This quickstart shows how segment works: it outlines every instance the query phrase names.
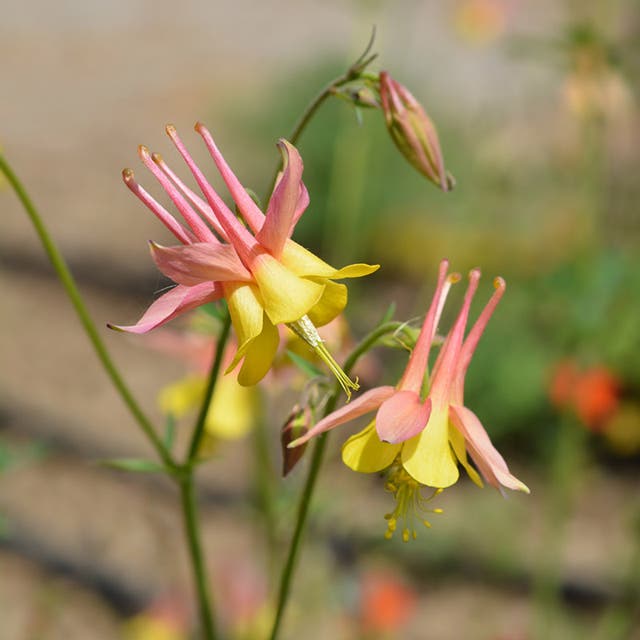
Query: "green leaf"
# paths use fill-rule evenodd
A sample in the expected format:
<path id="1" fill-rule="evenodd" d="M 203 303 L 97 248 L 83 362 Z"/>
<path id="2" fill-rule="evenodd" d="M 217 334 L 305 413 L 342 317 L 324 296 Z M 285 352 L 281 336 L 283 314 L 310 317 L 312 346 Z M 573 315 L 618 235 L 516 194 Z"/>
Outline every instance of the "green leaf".
<path id="1" fill-rule="evenodd" d="M 310 378 L 317 377 L 323 375 L 322 371 L 314 365 L 294 352 L 287 350 L 287 354 L 290 359 L 295 366 L 299 368 L 302 372 Z"/>
<path id="2" fill-rule="evenodd" d="M 119 470 L 141 473 L 163 473 L 167 472 L 166 467 L 162 464 L 151 460 L 131 458 L 120 458 L 116 459 L 109 459 L 97 461 L 100 465 Z"/>

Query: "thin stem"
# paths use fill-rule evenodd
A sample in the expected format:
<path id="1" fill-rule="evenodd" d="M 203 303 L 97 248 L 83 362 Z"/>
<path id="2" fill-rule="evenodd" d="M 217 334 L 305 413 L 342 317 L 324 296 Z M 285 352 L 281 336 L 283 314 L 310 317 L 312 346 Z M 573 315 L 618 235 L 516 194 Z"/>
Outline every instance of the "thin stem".
<path id="1" fill-rule="evenodd" d="M 373 28 L 370 39 L 364 51 L 358 58 L 345 72 L 328 83 L 316 96 L 308 105 L 294 126 L 288 138 L 288 142 L 295 145 L 310 121 L 318 110 L 327 99 L 334 93 L 336 89 L 358 78 L 365 69 L 377 56 L 377 54 L 368 55 L 373 45 L 375 38 L 375 28 Z M 279 163 L 270 183 L 269 194 L 275 186 L 280 168 Z"/>
<path id="2" fill-rule="evenodd" d="M 285 566 L 281 578 L 278 608 L 273 630 L 272 637 L 276 635 L 288 596 L 290 582 L 299 546 L 306 521 L 308 509 L 322 460 L 326 438 L 322 436 L 315 447 L 308 478 L 299 505 L 296 527 Z M 370 39 L 361 55 L 345 72 L 327 84 L 308 105 L 294 126 L 287 140 L 295 145 L 318 110 L 337 88 L 357 78 L 375 58 L 377 54 L 369 55 L 375 40 L 376 31 L 374 26 Z M 275 532 L 273 519 L 272 494 L 265 483 L 261 491 L 261 499 L 269 546 L 273 548 Z M 268 451 L 262 441 L 264 433 L 256 433 L 256 460 L 260 476 L 267 472 L 268 458 Z M 266 200 L 275 187 L 280 168 L 278 164 L 271 180 Z M 337 400 L 339 390 L 337 386 L 326 407 L 334 407 Z"/>
<path id="3" fill-rule="evenodd" d="M 229 313 L 227 311 L 223 321 L 222 329 L 218 340 L 214 359 L 211 368 L 205 393 L 194 429 L 186 461 L 186 465 L 191 465 L 197 456 L 201 441 L 204 435 L 206 420 L 212 398 L 219 375 L 222 364 L 223 356 L 229 336 L 231 321 Z"/>
<path id="4" fill-rule="evenodd" d="M 183 518 L 193 573 L 204 640 L 215 640 L 216 636 L 210 593 L 199 531 L 200 531 L 195 496 L 193 472 L 193 468 L 188 468 L 179 481 Z"/>
<path id="5" fill-rule="evenodd" d="M 314 448 L 306 481 L 299 501 L 295 528 L 290 544 L 286 560 L 281 575 L 276 612 L 269 640 L 275 640 L 278 636 L 284 611 L 289 597 L 293 575 L 304 531 L 313 494 L 326 449 L 328 438 L 328 433 L 319 435 Z M 398 322 L 388 322 L 378 327 L 367 335 L 353 350 L 345 362 L 344 371 L 348 376 L 360 357 L 370 349 L 382 336 L 392 333 L 403 325 Z M 334 410 L 339 396 L 340 388 L 337 382 L 333 391 L 327 402 L 323 412 L 323 418 Z"/>
<path id="6" fill-rule="evenodd" d="M 271 633 L 270 640 L 276 640 L 280 627 L 283 615 L 289 596 L 293 574 L 306 523 L 311 500 L 322 463 L 329 435 L 325 433 L 319 436 L 315 444 L 309 470 L 302 494 L 299 502 L 295 527 L 286 561 L 282 571 L 279 590 L 277 609 Z M 338 393 L 334 393 L 329 401 L 334 405 Z"/>
<path id="7" fill-rule="evenodd" d="M 224 350 L 228 338 L 230 326 L 230 318 L 227 314 L 219 340 L 206 391 L 193 434 L 185 464 L 181 468 L 184 474 L 183 483 L 188 483 L 189 491 L 193 494 L 193 467 L 204 432 L 207 413 L 219 374 Z M 195 528 L 195 507 L 192 495 L 190 501 L 185 498 L 186 485 L 182 483 L 183 506 L 199 600 L 203 628 L 207 634 L 213 634 L 212 616 L 209 596 L 204 578 L 203 558 L 197 542 L 197 532 Z M 371 39 L 363 53 L 346 72 L 328 84 L 309 105 L 295 126 L 289 139 L 294 145 L 318 109 L 337 87 L 356 78 L 376 56 L 367 57 L 373 43 L 375 35 L 374 29 Z M 306 514 L 322 459 L 324 437 L 316 446 L 312 468 L 316 470 L 307 480 L 306 499 L 304 494 L 300 505 L 294 545 L 295 549 L 289 559 L 286 571 L 289 575 L 283 582 L 283 587 L 287 592 L 299 543 L 306 520 Z M 260 497 L 265 518 L 265 523 L 270 544 L 273 543 L 274 532 L 271 494 L 265 485 Z M 256 441 L 256 457 L 261 476 L 268 471 L 268 453 L 261 442 Z M 272 179 L 269 192 L 273 191 L 279 170 L 278 166 Z M 281 617 L 286 599 L 286 594 L 281 599 L 282 605 L 279 615 Z M 333 393 L 332 403 L 334 407 L 338 394 L 337 390 Z"/>
<path id="8" fill-rule="evenodd" d="M 197 507 L 195 497 L 195 464 L 205 431 L 206 419 L 221 369 L 224 353 L 230 333 L 231 320 L 228 310 L 223 320 L 205 392 L 194 428 L 186 460 L 180 467 L 180 475 L 176 476 L 181 492 L 181 504 L 194 580 L 199 607 L 199 616 L 205 640 L 212 640 L 216 638 L 211 594 L 209 587 L 205 562 L 200 540 Z"/>
<path id="9" fill-rule="evenodd" d="M 255 466 L 254 473 L 254 489 L 257 503 L 263 522 L 270 558 L 274 557 L 277 543 L 276 528 L 276 515 L 274 511 L 273 490 L 274 469 L 269 449 L 269 442 L 270 434 L 264 419 L 259 419 L 252 432 L 253 440 Z"/>
<path id="10" fill-rule="evenodd" d="M 69 298 L 94 349 L 105 371 L 130 412 L 153 446 L 159 456 L 170 471 L 175 471 L 175 464 L 153 426 L 134 397 L 118 371 L 107 350 L 86 307 L 75 281 L 66 263 L 22 184 L 4 156 L 0 153 L 0 169 L 14 190 L 31 221 L 50 261 Z"/>

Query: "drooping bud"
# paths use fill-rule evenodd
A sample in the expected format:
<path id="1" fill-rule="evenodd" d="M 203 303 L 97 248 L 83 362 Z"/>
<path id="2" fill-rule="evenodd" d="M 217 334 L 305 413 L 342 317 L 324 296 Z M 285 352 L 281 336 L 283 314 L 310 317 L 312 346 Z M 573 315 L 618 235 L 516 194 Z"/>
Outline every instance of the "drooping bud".
<path id="1" fill-rule="evenodd" d="M 455 178 L 445 170 L 443 157 L 435 127 L 420 104 L 407 88 L 393 79 L 388 73 L 383 71 L 379 76 L 381 102 L 387 128 L 396 146 L 412 166 L 444 191 L 450 191 L 455 185 Z"/>
<path id="2" fill-rule="evenodd" d="M 294 448 L 288 448 L 288 444 L 301 437 L 308 432 L 311 421 L 311 413 L 308 407 L 303 408 L 298 405 L 295 405 L 281 430 L 281 440 L 283 460 L 283 464 L 282 473 L 283 477 L 287 476 L 303 456 L 307 444 Z"/>

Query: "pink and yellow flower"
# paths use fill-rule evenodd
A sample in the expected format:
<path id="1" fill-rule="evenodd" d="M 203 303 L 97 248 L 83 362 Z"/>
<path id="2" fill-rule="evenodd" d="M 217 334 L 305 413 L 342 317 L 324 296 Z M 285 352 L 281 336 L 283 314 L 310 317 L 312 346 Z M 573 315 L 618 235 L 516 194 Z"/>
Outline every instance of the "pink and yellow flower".
<path id="1" fill-rule="evenodd" d="M 270 368 L 279 343 L 277 325 L 285 324 L 306 340 L 328 365 L 348 392 L 358 386 L 348 379 L 323 345 L 315 328 L 327 323 L 341 313 L 347 302 L 347 288 L 334 280 L 368 275 L 377 269 L 377 265 L 355 264 L 337 270 L 290 239 L 295 225 L 309 203 L 308 193 L 302 181 L 303 162 L 295 147 L 285 140 L 279 142 L 284 165 L 264 215 L 226 163 L 208 130 L 200 122 L 195 128 L 203 139 L 246 225 L 229 209 L 207 180 L 188 152 L 173 126 L 167 126 L 166 130 L 191 172 L 204 196 L 204 200 L 183 183 L 158 154 L 150 154 L 146 147 L 140 146 L 139 156 L 169 196 L 187 225 L 181 223 L 137 183 L 130 168 L 123 171 L 123 178 L 128 187 L 160 220 L 181 243 L 176 246 L 166 247 L 151 242 L 151 254 L 161 272 L 175 282 L 176 286 L 155 301 L 135 325 L 114 328 L 135 333 L 144 333 L 165 323 L 188 310 L 221 298 L 226 299 L 238 342 L 238 348 L 229 370 L 242 361 L 238 379 L 242 385 L 252 385 L 259 381 Z"/>
<path id="2" fill-rule="evenodd" d="M 445 259 L 441 264 L 435 293 L 404 374 L 396 387 L 382 386 L 369 390 L 350 404 L 335 411 L 320 421 L 306 434 L 288 446 L 296 446 L 319 434 L 372 411 L 376 411 L 376 417 L 364 430 L 348 439 L 342 449 L 343 462 L 358 472 L 376 472 L 390 468 L 389 485 L 399 504 L 400 515 L 406 516 L 406 510 L 423 504 L 419 491 L 420 484 L 440 489 L 453 485 L 459 478 L 458 464 L 462 465 L 475 483 L 482 486 L 480 475 L 468 460 L 468 453 L 486 481 L 493 486 L 528 492 L 528 488 L 510 473 L 504 459 L 493 446 L 478 417 L 464 405 L 464 383 L 467 370 L 480 338 L 505 289 L 505 281 L 498 277 L 494 283 L 496 291 L 465 338 L 465 332 L 471 303 L 480 279 L 480 271 L 473 270 L 461 310 L 438 355 L 431 375 L 427 375 L 430 350 L 450 286 L 460 278 L 456 274 L 447 275 L 448 263 Z M 394 512 L 389 518 L 393 524 L 398 513 Z"/>

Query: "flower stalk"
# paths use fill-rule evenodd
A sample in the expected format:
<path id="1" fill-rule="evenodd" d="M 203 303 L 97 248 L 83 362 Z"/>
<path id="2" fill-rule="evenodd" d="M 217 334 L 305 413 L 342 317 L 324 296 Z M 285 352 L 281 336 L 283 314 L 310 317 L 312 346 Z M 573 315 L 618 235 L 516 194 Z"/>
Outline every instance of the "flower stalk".
<path id="1" fill-rule="evenodd" d="M 360 77 L 371 62 L 376 59 L 378 54 L 370 54 L 375 40 L 375 27 L 364 50 L 354 63 L 342 74 L 329 82 L 316 96 L 308 105 L 294 126 L 288 138 L 291 143 L 295 145 L 299 139 L 302 133 L 323 103 L 330 97 L 335 94 L 339 88 L 347 84 Z M 280 169 L 278 168 L 275 172 L 270 183 L 270 191 L 272 191 L 277 181 Z"/>
<path id="2" fill-rule="evenodd" d="M 62 255 L 23 185 L 4 156 L 0 152 L 0 171 L 4 174 L 20 201 L 34 227 L 48 258 L 72 304 L 102 366 L 134 419 L 149 440 L 159 457 L 170 472 L 175 472 L 176 465 L 150 421 L 136 400 L 111 358 L 86 307 L 75 280 Z"/>
<path id="3" fill-rule="evenodd" d="M 290 595 L 292 579 L 307 521 L 310 505 L 324 457 L 328 439 L 326 433 L 319 436 L 315 444 L 312 454 L 308 473 L 298 505 L 295 526 L 281 574 L 276 607 L 276 612 L 269 640 L 276 640 L 279 635 L 283 615 Z M 359 358 L 372 348 L 380 339 L 386 335 L 392 334 L 402 327 L 402 323 L 396 322 L 386 322 L 375 329 L 362 339 L 347 358 L 343 367 L 345 374 L 349 375 Z M 334 389 L 328 400 L 323 413 L 325 417 L 334 410 L 339 396 L 339 383 L 336 382 Z"/>

